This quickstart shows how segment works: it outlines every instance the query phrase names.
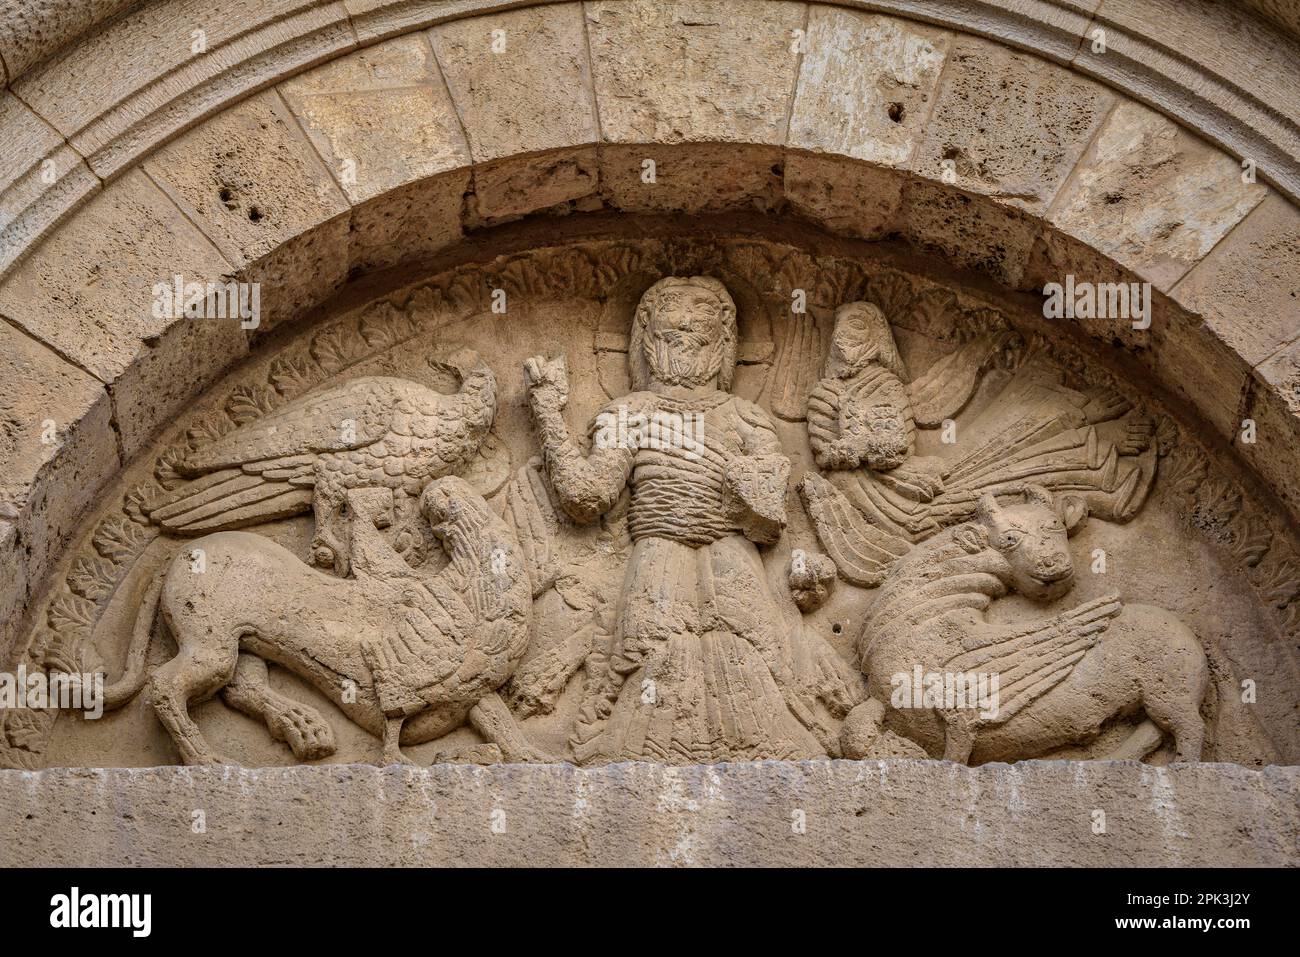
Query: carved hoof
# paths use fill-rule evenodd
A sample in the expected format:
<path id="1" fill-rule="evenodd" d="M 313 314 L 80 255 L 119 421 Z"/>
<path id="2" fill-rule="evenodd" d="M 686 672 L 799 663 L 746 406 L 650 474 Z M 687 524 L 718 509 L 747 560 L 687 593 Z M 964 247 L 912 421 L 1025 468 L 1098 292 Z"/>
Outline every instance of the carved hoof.
<path id="1" fill-rule="evenodd" d="M 336 749 L 332 728 L 316 710 L 303 705 L 291 705 L 268 717 L 267 722 L 273 737 L 285 742 L 299 760 L 314 760 L 332 755 Z"/>
<path id="2" fill-rule="evenodd" d="M 466 746 L 458 749 L 438 752 L 434 758 L 433 764 L 472 764 L 483 765 L 501 763 L 505 760 L 499 747 L 491 743 Z"/>

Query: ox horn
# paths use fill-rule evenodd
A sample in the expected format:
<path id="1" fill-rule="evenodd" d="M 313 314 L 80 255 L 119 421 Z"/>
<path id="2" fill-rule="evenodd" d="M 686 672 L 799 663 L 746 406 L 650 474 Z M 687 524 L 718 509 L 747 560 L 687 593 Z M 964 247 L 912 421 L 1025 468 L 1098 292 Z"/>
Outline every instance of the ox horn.
<path id="1" fill-rule="evenodd" d="M 987 524 L 992 525 L 1001 519 L 1001 509 L 992 493 L 984 493 L 978 500 L 976 508 L 976 514 L 979 519 Z"/>
<path id="2" fill-rule="evenodd" d="M 1052 495 L 1047 489 L 1042 486 L 1034 484 L 1027 484 L 1024 488 L 1025 500 L 1027 504 L 1034 504 L 1039 505 L 1049 510 L 1055 510 L 1055 503 Z"/>

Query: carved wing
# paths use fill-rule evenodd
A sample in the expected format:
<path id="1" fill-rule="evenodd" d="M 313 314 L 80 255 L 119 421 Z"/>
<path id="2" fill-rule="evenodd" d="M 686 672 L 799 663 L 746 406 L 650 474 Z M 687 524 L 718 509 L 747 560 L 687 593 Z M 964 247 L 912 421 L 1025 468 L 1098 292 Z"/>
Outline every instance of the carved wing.
<path id="1" fill-rule="evenodd" d="M 182 465 L 182 470 L 199 476 L 160 499 L 150 511 L 150 518 L 169 532 L 192 535 L 262 523 L 311 509 L 317 453 L 365 447 L 386 435 L 394 406 L 405 389 L 420 388 L 402 380 L 369 377 L 302 396 L 278 410 L 234 430 L 209 445 L 193 452 Z"/>
<path id="2" fill-rule="evenodd" d="M 999 676 L 999 702 L 997 716 L 982 720 L 982 724 L 1000 724 L 1039 698 L 1066 677 L 1086 652 L 1098 642 L 1110 623 L 1124 608 L 1116 594 L 1107 594 L 1029 628 L 999 629 L 992 640 L 978 648 L 957 654 L 944 663 L 943 670 L 950 673 L 982 673 Z"/>
<path id="3" fill-rule="evenodd" d="M 302 396 L 281 408 L 230 432 L 214 442 L 192 453 L 181 467 L 187 472 L 200 474 L 219 469 L 237 467 L 248 473 L 283 467 L 282 458 L 297 458 L 306 454 L 360 448 L 376 442 L 388 432 L 393 404 L 400 399 L 401 386 L 420 388 L 416 384 L 368 376 Z"/>
<path id="4" fill-rule="evenodd" d="M 896 560 L 910 549 L 910 543 L 871 524 L 849 500 L 827 480 L 813 472 L 807 472 L 799 485 L 799 490 L 820 542 L 834 561 L 841 577 L 852 584 L 870 588 L 880 584 Z"/>
<path id="5" fill-rule="evenodd" d="M 994 333 L 980 336 L 968 342 L 959 349 L 935 362 L 927 371 L 912 381 L 908 387 L 915 423 L 920 427 L 935 428 L 962 408 L 978 386 L 981 373 L 993 357 L 1006 346 L 1010 338 L 1010 333 Z"/>
<path id="6" fill-rule="evenodd" d="M 513 529 L 528 566 L 533 596 L 537 597 L 551 585 L 556 575 L 554 540 L 559 527 L 557 517 L 540 472 L 540 460 L 535 458 L 519 469 L 507 489 L 505 517 Z"/>
<path id="7" fill-rule="evenodd" d="M 309 462 L 304 471 L 286 468 L 249 475 L 238 469 L 223 469 L 185 484 L 161 499 L 149 512 L 149 518 L 170 533 L 191 535 L 241 527 L 273 520 L 307 511 L 312 507 L 314 478 Z"/>

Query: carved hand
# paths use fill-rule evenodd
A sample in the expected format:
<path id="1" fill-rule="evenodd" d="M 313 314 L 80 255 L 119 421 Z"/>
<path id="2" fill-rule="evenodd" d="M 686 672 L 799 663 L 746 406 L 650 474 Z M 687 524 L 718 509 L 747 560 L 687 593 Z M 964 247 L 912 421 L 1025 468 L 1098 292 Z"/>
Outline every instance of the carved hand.
<path id="1" fill-rule="evenodd" d="M 535 414 L 541 415 L 548 412 L 557 412 L 564 408 L 567 403 L 569 392 L 566 363 L 563 356 L 556 359 L 548 359 L 543 356 L 535 356 L 526 360 L 523 365 L 525 382 Z"/>
<path id="2" fill-rule="evenodd" d="M 731 498 L 744 534 L 758 544 L 771 544 L 777 540 L 786 524 L 785 495 L 791 466 L 788 458 L 779 452 L 736 457 L 727 464 L 724 475 L 726 488 Z"/>

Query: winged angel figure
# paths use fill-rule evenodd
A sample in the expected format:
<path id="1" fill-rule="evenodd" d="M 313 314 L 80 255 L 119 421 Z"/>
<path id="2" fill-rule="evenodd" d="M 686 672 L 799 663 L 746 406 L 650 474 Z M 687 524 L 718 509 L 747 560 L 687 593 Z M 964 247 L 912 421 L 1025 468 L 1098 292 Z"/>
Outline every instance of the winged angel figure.
<path id="1" fill-rule="evenodd" d="M 1053 491 L 1080 493 L 1093 516 L 1123 522 L 1134 515 L 1146 497 L 1155 475 L 1154 422 L 1115 393 L 1085 394 L 1063 383 L 1062 373 L 1033 348 L 1023 347 L 1009 330 L 978 335 L 915 378 L 910 378 L 883 312 L 871 302 L 855 302 L 839 307 L 824 376 L 810 392 L 807 415 L 811 451 L 827 478 L 809 471 L 799 489 L 822 543 L 847 581 L 867 588 L 881 584 L 892 565 L 915 544 L 973 515 L 982 494 L 1013 494 L 1031 480 Z M 957 435 L 951 418 L 970 403 L 987 371 L 1000 358 L 1015 355 L 1016 362 L 996 401 L 974 411 Z M 917 428 L 949 430 L 941 455 L 916 455 Z"/>

